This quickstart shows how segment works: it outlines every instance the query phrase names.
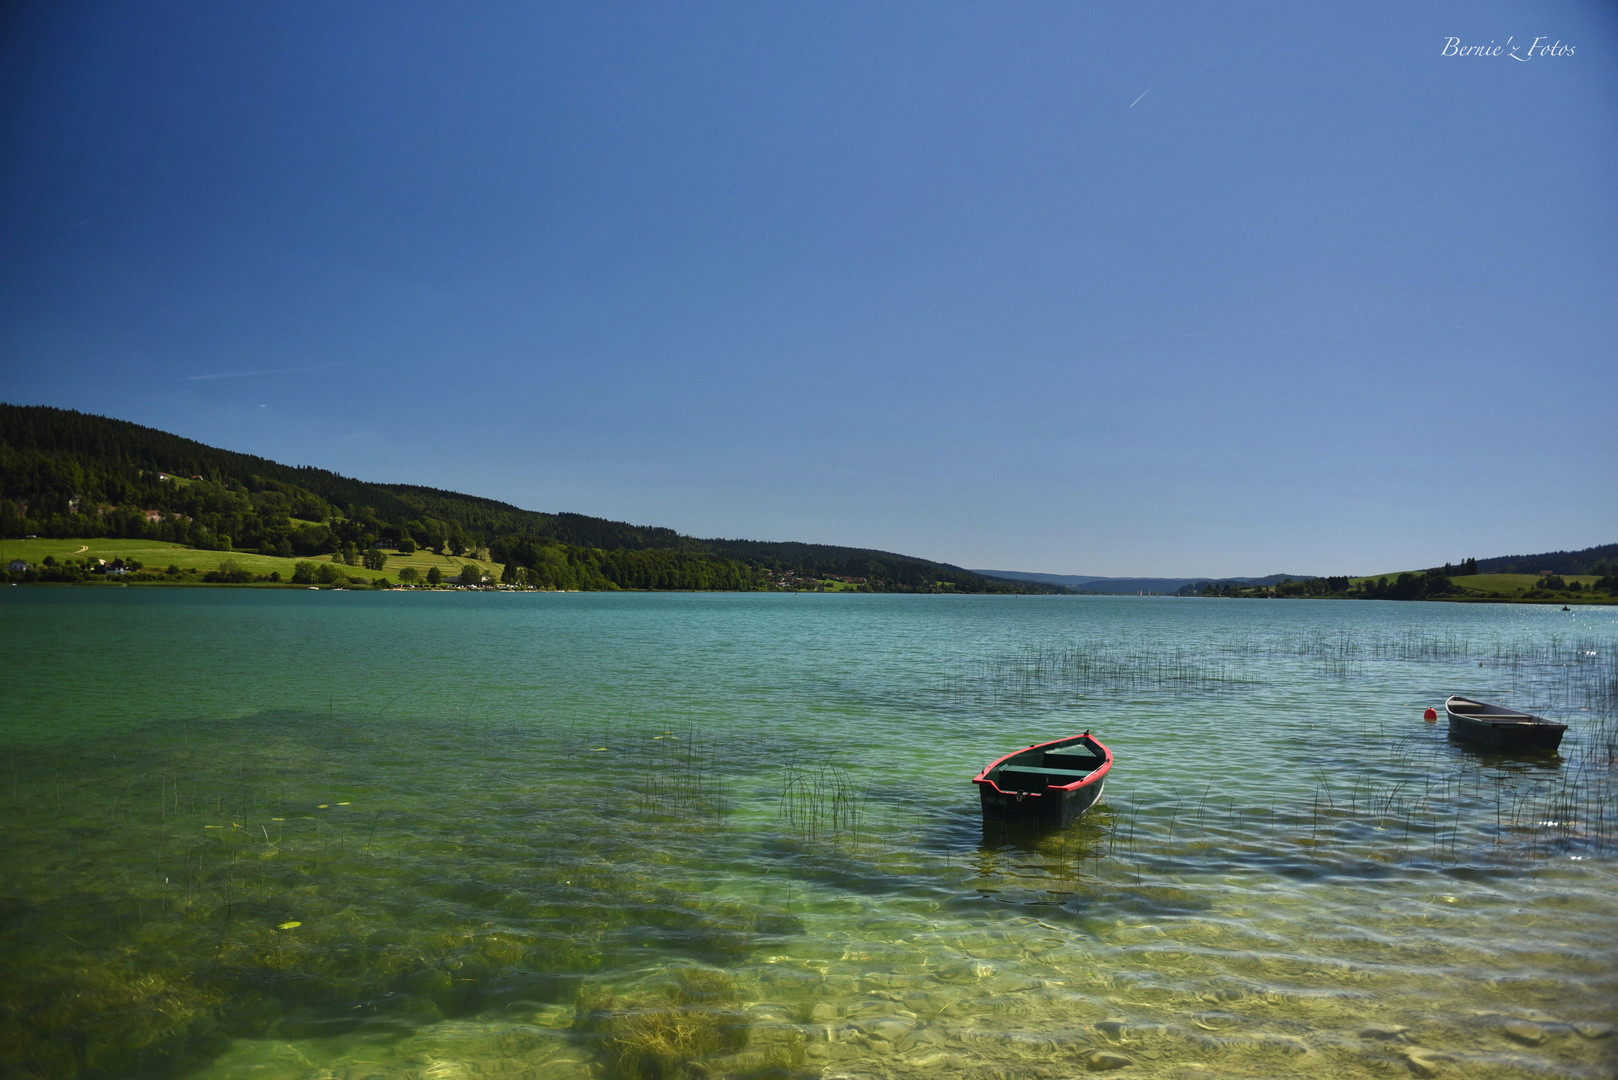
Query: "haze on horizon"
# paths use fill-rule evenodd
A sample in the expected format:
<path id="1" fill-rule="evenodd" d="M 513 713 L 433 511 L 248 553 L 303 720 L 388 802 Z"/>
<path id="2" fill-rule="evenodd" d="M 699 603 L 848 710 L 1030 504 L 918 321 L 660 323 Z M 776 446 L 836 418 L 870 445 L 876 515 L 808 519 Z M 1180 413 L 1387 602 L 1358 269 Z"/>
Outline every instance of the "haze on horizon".
<path id="1" fill-rule="evenodd" d="M 280 461 L 717 536 L 875 547 L 975 567 L 1124 577 L 1369 572 L 1618 541 L 1618 271 L 1618 10 L 1607 4 L 1444 3 L 1424 6 L 956 4 L 813 5 L 23 4 L 0 10 L 0 399 L 99 412 Z M 1544 38 L 1574 46 L 1573 56 L 1442 56 L 1451 36 L 1468 45 Z"/>

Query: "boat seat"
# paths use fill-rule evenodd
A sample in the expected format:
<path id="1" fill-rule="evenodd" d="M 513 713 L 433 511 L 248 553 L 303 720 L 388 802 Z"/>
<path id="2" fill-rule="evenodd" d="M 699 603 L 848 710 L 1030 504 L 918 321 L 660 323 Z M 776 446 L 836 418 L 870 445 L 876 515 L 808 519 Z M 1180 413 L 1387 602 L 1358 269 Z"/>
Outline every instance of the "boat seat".
<path id="1" fill-rule="evenodd" d="M 1061 779 L 1064 784 L 1076 779 L 1081 779 L 1089 775 L 1094 770 L 1079 770 L 1058 768 L 1006 765 L 996 771 L 1001 774 L 1008 774 L 1020 777 L 1033 776 L 1047 776 Z"/>
<path id="2" fill-rule="evenodd" d="M 1045 755 L 1044 762 L 1049 765 L 1061 768 L 1078 767 L 1098 768 L 1104 759 L 1099 756 L 1087 753 L 1082 754 L 1070 753 L 1050 752 Z"/>
<path id="3" fill-rule="evenodd" d="M 1498 712 L 1486 713 L 1476 709 L 1466 709 L 1454 708 L 1453 711 L 1469 718 L 1485 722 L 1498 721 L 1516 721 L 1533 720 L 1538 719 L 1528 714 L 1510 712 Z"/>

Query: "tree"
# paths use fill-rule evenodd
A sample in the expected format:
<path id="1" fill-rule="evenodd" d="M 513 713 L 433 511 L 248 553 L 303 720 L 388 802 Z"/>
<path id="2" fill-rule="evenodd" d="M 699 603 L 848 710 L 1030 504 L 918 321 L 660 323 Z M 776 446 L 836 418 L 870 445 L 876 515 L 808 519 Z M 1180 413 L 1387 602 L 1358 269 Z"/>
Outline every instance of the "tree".
<path id="1" fill-rule="evenodd" d="M 405 555 L 415 554 L 417 547 L 416 541 L 408 536 L 403 536 L 399 541 L 397 548 L 400 554 Z"/>
<path id="2" fill-rule="evenodd" d="M 414 582 L 419 579 L 420 575 L 416 568 L 408 566 L 401 568 L 398 572 L 398 577 L 401 582 Z"/>
<path id="3" fill-rule="evenodd" d="M 295 563 L 292 580 L 293 584 L 311 585 L 315 581 L 316 563 L 305 561 Z"/>
<path id="4" fill-rule="evenodd" d="M 500 579 L 502 584 L 515 585 L 521 585 L 525 583 L 525 570 L 514 561 L 508 561 L 503 568 Z"/>
<path id="5" fill-rule="evenodd" d="M 483 570 L 474 564 L 469 563 L 462 566 L 459 576 L 459 582 L 463 585 L 481 585 L 483 578 Z"/>
<path id="6" fill-rule="evenodd" d="M 442 575 L 438 566 L 431 566 L 427 571 L 426 576 L 426 580 L 429 585 L 436 586 L 442 584 Z"/>
<path id="7" fill-rule="evenodd" d="M 1386 589 L 1386 599 L 1408 601 L 1420 599 L 1424 593 L 1424 579 L 1406 571 L 1399 574 L 1395 581 Z"/>
<path id="8" fill-rule="evenodd" d="M 371 547 L 366 550 L 363 557 L 364 568 L 368 570 L 382 570 L 386 567 L 387 556 L 382 550 L 376 547 Z"/>

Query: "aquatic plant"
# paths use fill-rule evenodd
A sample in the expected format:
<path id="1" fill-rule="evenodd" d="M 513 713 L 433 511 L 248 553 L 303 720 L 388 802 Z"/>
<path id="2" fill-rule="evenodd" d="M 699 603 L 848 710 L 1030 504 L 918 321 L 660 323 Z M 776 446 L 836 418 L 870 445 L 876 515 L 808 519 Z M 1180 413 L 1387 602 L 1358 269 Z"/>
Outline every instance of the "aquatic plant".
<path id="1" fill-rule="evenodd" d="M 663 820 L 691 823 L 716 822 L 724 817 L 728 809 L 718 748 L 705 739 L 700 730 L 689 727 L 681 731 L 666 729 L 653 733 L 643 732 L 622 737 L 633 742 L 637 766 L 630 774 L 630 782 L 636 791 L 640 810 Z"/>
<path id="2" fill-rule="evenodd" d="M 1161 693 L 1176 695 L 1219 693 L 1238 689 L 1253 681 L 1223 656 L 1213 656 L 1178 646 L 1129 648 L 1089 643 L 1026 649 L 983 660 L 974 676 L 958 684 L 958 689 L 997 700 L 1017 700 L 1055 693 L 1109 693 L 1118 694 Z"/>
<path id="3" fill-rule="evenodd" d="M 862 796 L 847 771 L 829 762 L 807 768 L 790 761 L 784 767 L 785 777 L 781 784 L 778 806 L 780 819 L 786 829 L 801 843 L 857 847 L 861 840 Z"/>
<path id="4" fill-rule="evenodd" d="M 583 987 L 577 1000 L 575 1029 L 592 1038 L 606 1060 L 608 1076 L 620 1080 L 670 1080 L 695 1073 L 701 1060 L 723 1052 L 738 1050 L 747 1044 L 748 1028 L 735 1008 L 735 980 L 724 972 L 709 968 L 677 967 L 657 988 L 619 995 L 594 986 Z"/>

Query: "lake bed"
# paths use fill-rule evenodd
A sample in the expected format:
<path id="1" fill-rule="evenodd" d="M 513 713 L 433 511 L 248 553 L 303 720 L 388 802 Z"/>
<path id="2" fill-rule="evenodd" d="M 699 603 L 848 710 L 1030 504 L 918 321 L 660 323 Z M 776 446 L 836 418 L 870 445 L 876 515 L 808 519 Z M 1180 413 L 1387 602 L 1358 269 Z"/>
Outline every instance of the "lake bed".
<path id="1" fill-rule="evenodd" d="M 446 594 L 20 589 L 0 593 L 7 776 L 0 772 L 8 1068 L 44 1076 L 263 1077 L 1067 1076 L 1087 1070 L 1165 1077 L 1320 1075 L 1608 1076 L 1618 1058 L 1618 892 L 1615 880 L 1618 615 L 1610 609 L 1319 601 L 775 594 Z M 1117 755 L 1104 802 L 1073 826 L 1053 833 L 983 826 L 970 776 L 1014 747 L 1088 729 Z M 1467 751 L 1420 715 L 1455 691 L 1534 710 L 1571 724 L 1560 754 L 1504 758 Z"/>

